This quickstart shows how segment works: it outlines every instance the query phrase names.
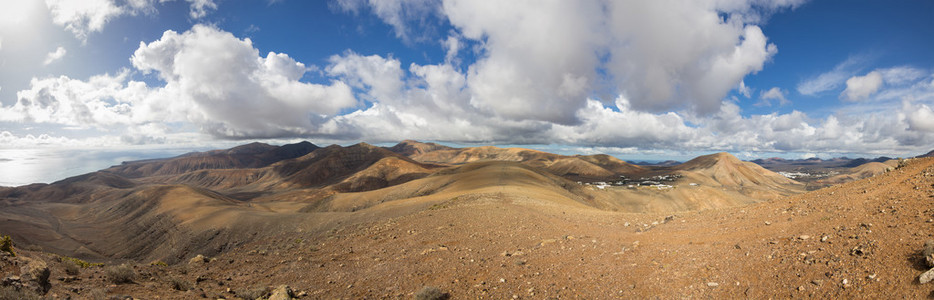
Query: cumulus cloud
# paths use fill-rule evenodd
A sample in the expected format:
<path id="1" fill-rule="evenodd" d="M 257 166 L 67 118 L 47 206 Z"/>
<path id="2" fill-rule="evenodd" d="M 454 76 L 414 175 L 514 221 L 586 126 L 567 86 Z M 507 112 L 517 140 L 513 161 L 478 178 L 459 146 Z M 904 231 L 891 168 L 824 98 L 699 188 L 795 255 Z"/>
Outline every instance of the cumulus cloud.
<path id="1" fill-rule="evenodd" d="M 903 112 L 907 120 L 909 130 L 921 132 L 934 133 L 934 111 L 927 105 L 921 104 L 917 105 L 913 105 L 907 102 L 903 104 Z"/>
<path id="2" fill-rule="evenodd" d="M 761 101 L 756 104 L 758 106 L 771 106 L 773 101 L 777 101 L 779 106 L 783 106 L 791 103 L 786 97 L 787 92 L 782 89 L 777 87 L 770 88 L 772 89 L 761 92 L 759 97 Z"/>
<path id="3" fill-rule="evenodd" d="M 142 42 L 131 59 L 134 67 L 141 72 L 155 74 L 165 82 L 164 86 L 150 87 L 142 82 L 129 80 L 127 70 L 115 75 L 95 76 L 86 81 L 62 76 L 31 80 L 30 89 L 17 92 L 17 101 L 13 106 L 0 108 L 0 120 L 51 123 L 108 130 L 114 130 L 122 125 L 147 126 L 152 123 L 185 122 L 196 124 L 203 132 L 226 138 L 271 137 L 306 134 L 314 128 L 313 120 L 319 115 L 334 114 L 345 108 L 357 106 L 357 102 L 348 85 L 336 80 L 327 85 L 299 82 L 307 67 L 285 54 L 270 52 L 263 58 L 248 39 L 239 39 L 230 34 L 209 26 L 197 25 L 183 34 L 167 30 L 160 39 L 147 44 Z"/>
<path id="4" fill-rule="evenodd" d="M 43 63 L 44 65 L 48 65 L 59 60 L 63 58 L 67 52 L 65 48 L 61 46 L 59 46 L 56 50 L 51 52 L 47 54 L 46 58 Z"/>
<path id="5" fill-rule="evenodd" d="M 80 40 L 86 42 L 88 35 L 94 32 L 101 32 L 106 24 L 116 18 L 125 15 L 136 15 L 140 13 L 152 14 L 156 11 L 155 5 L 157 1 L 161 3 L 173 0 L 130 0 L 121 4 L 114 0 L 83 0 L 79 1 L 69 0 L 45 0 L 46 4 L 50 12 L 53 23 L 63 26 Z M 190 3 L 190 17 L 194 19 L 204 17 L 209 11 L 218 8 L 214 0 L 184 0 Z"/>
<path id="6" fill-rule="evenodd" d="M 865 99 L 877 92 L 882 87 L 883 79 L 882 74 L 876 70 L 863 76 L 855 76 L 846 80 L 846 88 L 840 96 L 850 101 L 857 101 Z"/>

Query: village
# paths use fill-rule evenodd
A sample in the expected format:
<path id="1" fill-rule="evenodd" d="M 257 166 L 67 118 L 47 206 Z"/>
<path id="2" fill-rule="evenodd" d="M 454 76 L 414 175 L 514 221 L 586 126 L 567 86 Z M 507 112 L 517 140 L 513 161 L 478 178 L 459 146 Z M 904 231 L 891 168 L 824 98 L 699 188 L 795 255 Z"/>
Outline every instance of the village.
<path id="1" fill-rule="evenodd" d="M 637 179 L 632 179 L 622 175 L 619 176 L 618 180 L 608 182 L 604 181 L 590 182 L 582 182 L 578 181 L 578 184 L 592 186 L 598 189 L 603 190 L 612 186 L 624 186 L 629 189 L 648 188 L 652 188 L 660 190 L 665 190 L 675 188 L 671 184 L 684 176 L 677 174 L 667 174 L 665 175 L 657 175 L 649 177 L 641 177 Z M 697 183 L 690 183 L 691 186 L 697 186 Z"/>

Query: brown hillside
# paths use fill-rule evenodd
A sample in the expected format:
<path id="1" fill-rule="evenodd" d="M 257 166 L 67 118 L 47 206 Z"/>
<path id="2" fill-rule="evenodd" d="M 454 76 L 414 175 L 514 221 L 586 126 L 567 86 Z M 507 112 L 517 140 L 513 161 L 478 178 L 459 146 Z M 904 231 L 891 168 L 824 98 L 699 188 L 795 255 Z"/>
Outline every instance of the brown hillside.
<path id="1" fill-rule="evenodd" d="M 191 153 L 173 158 L 128 162 L 106 169 L 106 171 L 128 177 L 133 178 L 167 175 L 176 175 L 198 170 L 213 169 L 258 168 L 267 166 L 278 161 L 299 157 L 318 149 L 318 147 L 308 142 L 285 145 L 277 147 L 261 143 L 253 143 L 236 147 L 230 149 Z"/>
<path id="2" fill-rule="evenodd" d="M 702 156 L 696 158 L 677 166 L 673 167 L 674 170 L 684 171 L 703 175 L 710 178 L 717 183 L 724 186 L 738 187 L 749 186 L 757 186 L 764 185 L 774 187 L 797 186 L 801 185 L 800 183 L 763 168 L 760 166 L 750 162 L 744 162 L 733 156 L 728 153 L 722 152 L 714 154 Z"/>
<path id="3" fill-rule="evenodd" d="M 818 180 L 815 183 L 827 186 L 844 183 L 861 179 L 872 177 L 886 172 L 895 168 L 894 167 L 884 163 L 876 162 L 871 162 L 855 167 L 851 168 L 839 175 L 824 179 Z"/>

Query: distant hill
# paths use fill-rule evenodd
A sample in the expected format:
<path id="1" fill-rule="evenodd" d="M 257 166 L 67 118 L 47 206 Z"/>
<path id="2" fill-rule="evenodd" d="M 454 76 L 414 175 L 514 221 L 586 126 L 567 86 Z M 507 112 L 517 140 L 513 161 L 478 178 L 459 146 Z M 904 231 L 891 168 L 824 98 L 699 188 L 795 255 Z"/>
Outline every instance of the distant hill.
<path id="1" fill-rule="evenodd" d="M 502 148 L 491 146 L 459 148 L 448 147 L 435 144 L 407 140 L 387 149 L 406 156 L 414 160 L 425 163 L 447 165 L 457 165 L 475 162 L 488 161 L 506 161 L 519 162 L 528 166 L 545 169 L 555 175 L 571 177 L 575 179 L 590 180 L 609 180 L 617 177 L 621 174 L 629 174 L 645 171 L 645 169 L 605 154 L 566 156 L 534 150 L 521 148 Z"/>
<path id="2" fill-rule="evenodd" d="M 871 162 L 886 162 L 893 158 L 883 156 L 871 159 L 863 158 L 859 158 L 853 159 L 845 157 L 833 158 L 824 160 L 819 158 L 797 159 L 767 158 L 750 161 L 770 170 L 776 171 L 826 171 L 831 169 L 850 168 Z"/>
<path id="3" fill-rule="evenodd" d="M 933 150 L 929 152 L 928 153 L 917 156 L 918 157 L 934 157 L 934 150 Z"/>
<path id="4" fill-rule="evenodd" d="M 156 159 L 126 162 L 120 165 L 109 168 L 104 171 L 115 173 L 127 177 L 133 178 L 166 175 L 176 175 L 198 170 L 213 169 L 261 168 L 282 160 L 300 157 L 312 152 L 320 147 L 306 141 L 298 143 L 279 146 L 273 146 L 262 143 L 252 143 L 225 150 L 219 150 L 189 153 L 177 157 L 165 159 Z"/>

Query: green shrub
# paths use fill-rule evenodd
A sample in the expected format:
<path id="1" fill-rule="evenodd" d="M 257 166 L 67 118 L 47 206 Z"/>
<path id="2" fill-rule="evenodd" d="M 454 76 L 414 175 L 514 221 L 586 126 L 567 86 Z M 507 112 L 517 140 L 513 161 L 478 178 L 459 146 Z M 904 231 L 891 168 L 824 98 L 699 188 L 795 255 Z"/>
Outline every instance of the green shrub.
<path id="1" fill-rule="evenodd" d="M 62 257 L 59 257 L 62 262 L 70 261 L 82 268 L 86 268 L 98 266 L 103 266 L 103 264 L 101 263 L 90 263 L 86 261 L 76 258 L 64 256 L 60 256 Z"/>
<path id="2" fill-rule="evenodd" d="M 17 255 L 16 254 L 13 248 L 13 242 L 11 237 L 9 236 L 0 236 L 0 251 L 9 253 L 10 254 L 15 257 Z"/>
<path id="3" fill-rule="evenodd" d="M 166 263 L 162 261 L 155 261 L 149 264 L 152 266 L 166 267 L 168 266 L 167 263 Z"/>

